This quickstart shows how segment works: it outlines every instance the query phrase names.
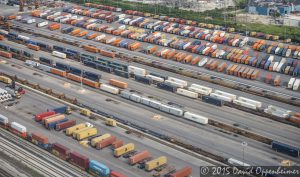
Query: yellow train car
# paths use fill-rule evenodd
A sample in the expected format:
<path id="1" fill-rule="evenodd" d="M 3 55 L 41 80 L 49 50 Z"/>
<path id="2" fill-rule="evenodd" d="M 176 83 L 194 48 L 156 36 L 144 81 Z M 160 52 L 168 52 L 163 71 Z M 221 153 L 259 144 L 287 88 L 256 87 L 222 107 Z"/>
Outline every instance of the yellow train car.
<path id="1" fill-rule="evenodd" d="M 71 135 L 72 135 L 74 131 L 82 129 L 86 127 L 87 126 L 83 123 L 79 124 L 78 124 L 74 126 L 70 127 L 66 129 L 66 135 L 70 136 Z"/>
<path id="2" fill-rule="evenodd" d="M 0 81 L 6 84 L 11 84 L 12 83 L 12 79 L 9 78 L 5 76 L 0 76 Z"/>
<path id="3" fill-rule="evenodd" d="M 153 170 L 158 167 L 166 164 L 167 162 L 167 158 L 164 156 L 163 156 L 156 158 L 156 159 L 149 161 L 145 163 L 145 167 L 146 171 L 150 171 Z"/>
<path id="4" fill-rule="evenodd" d="M 77 134 L 83 131 L 85 131 L 91 128 L 92 127 L 84 127 L 84 128 L 77 130 L 75 130 L 72 134 L 73 138 L 76 138 Z"/>
<path id="5" fill-rule="evenodd" d="M 79 141 L 86 138 L 96 135 L 97 135 L 98 132 L 96 128 L 90 128 L 90 129 L 83 131 L 79 132 L 76 136 L 76 139 Z"/>
<path id="6" fill-rule="evenodd" d="M 126 153 L 133 151 L 135 149 L 135 145 L 132 143 L 128 143 L 130 144 L 127 144 L 114 150 L 114 155 L 115 157 L 119 157 Z"/>
<path id="7" fill-rule="evenodd" d="M 92 139 L 91 141 L 91 145 L 94 147 L 95 147 L 97 143 L 111 136 L 111 135 L 107 133 L 108 134 L 104 134 L 98 137 Z"/>
<path id="8" fill-rule="evenodd" d="M 108 119 L 110 118 L 106 119 L 106 123 L 105 121 L 106 125 L 115 127 L 116 125 L 117 127 L 117 121 L 113 119 Z"/>

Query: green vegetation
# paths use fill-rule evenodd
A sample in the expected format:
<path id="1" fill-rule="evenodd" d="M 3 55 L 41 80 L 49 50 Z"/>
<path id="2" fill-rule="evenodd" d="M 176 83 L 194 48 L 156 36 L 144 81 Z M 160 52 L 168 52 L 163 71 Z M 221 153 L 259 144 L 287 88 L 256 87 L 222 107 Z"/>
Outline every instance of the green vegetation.
<path id="1" fill-rule="evenodd" d="M 249 31 L 264 32 L 262 33 L 281 36 L 281 39 L 291 38 L 295 42 L 300 42 L 300 29 L 296 27 L 290 27 L 274 25 L 269 25 L 253 23 L 244 24 L 239 22 L 235 22 L 235 14 L 227 14 L 226 18 L 224 18 L 224 12 L 235 10 L 231 8 L 225 9 L 218 9 L 210 10 L 203 12 L 197 12 L 185 10 L 177 9 L 179 8 L 167 7 L 163 6 L 154 4 L 146 4 L 134 2 L 130 2 L 119 0 L 71 0 L 69 1 L 80 3 L 84 3 L 88 2 L 118 7 L 122 8 L 124 10 L 134 10 L 143 12 L 147 12 L 159 15 L 165 15 L 171 17 L 176 17 L 185 19 L 190 20 L 194 20 L 201 23 L 205 23 L 218 25 L 235 28 L 237 31 L 242 32 L 246 31 L 246 28 Z M 235 0 L 238 7 L 242 7 L 246 6 L 247 0 Z"/>

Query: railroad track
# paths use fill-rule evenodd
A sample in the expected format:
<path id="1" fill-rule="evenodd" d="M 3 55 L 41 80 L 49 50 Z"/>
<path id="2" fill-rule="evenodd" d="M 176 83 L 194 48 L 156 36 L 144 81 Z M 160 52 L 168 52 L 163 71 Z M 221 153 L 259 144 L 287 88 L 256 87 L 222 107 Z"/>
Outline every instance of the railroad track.
<path id="1" fill-rule="evenodd" d="M 252 94 L 262 96 L 267 98 L 272 99 L 289 104 L 297 106 L 300 106 L 300 97 L 293 97 L 289 95 L 282 93 L 261 88 L 225 78 L 221 78 L 217 76 L 205 73 L 200 72 L 196 72 L 190 69 L 185 69 L 184 72 L 177 66 L 169 64 L 163 64 L 157 65 L 158 63 L 162 63 L 154 60 L 138 56 L 133 56 L 132 60 L 135 62 L 153 67 L 180 74 L 189 77 L 202 80 L 234 89 L 243 91 Z M 72 45 L 79 47 L 79 45 L 62 39 L 54 38 L 59 35 L 57 34 L 52 35 L 51 37 L 43 34 L 14 27 L 14 28 L 27 33 L 33 34 L 37 34 L 46 38 L 47 38 Z M 113 46 L 106 45 L 106 48 L 116 51 L 117 47 Z M 54 32 L 44 29 L 39 29 L 39 31 L 43 31 L 47 34 Z M 20 25 L 24 25 L 31 28 L 30 25 L 23 24 L 18 22 L 14 22 Z M 87 40 L 79 43 L 83 44 L 90 44 Z M 149 59 L 152 62 L 144 62 Z M 68 36 L 72 39 L 73 39 L 73 36 Z M 77 37 L 75 41 L 79 41 Z M 101 46 L 105 44 L 99 43 Z M 124 54 L 123 52 L 119 54 Z M 155 62 L 156 64 L 152 63 Z"/>
<path id="2" fill-rule="evenodd" d="M 19 147 L 22 148 L 28 152 L 35 155 L 36 159 L 43 159 L 41 160 L 35 160 L 37 161 L 41 161 L 41 163 L 39 163 L 44 165 L 42 166 L 49 167 L 49 169 L 53 169 L 55 171 L 60 171 L 60 172 L 56 174 L 60 174 L 62 176 L 66 176 L 66 174 L 73 177 L 86 177 L 90 176 L 85 172 L 76 167 L 71 164 L 67 163 L 67 162 L 56 157 L 45 150 L 44 150 L 37 146 L 28 142 L 23 139 L 16 136 L 5 130 L 1 129 L 0 130 L 0 134 L 2 138 L 6 140 L 6 142 L 9 141 L 14 144 Z M 10 145 L 11 148 L 14 145 Z M 46 161 L 44 163 L 42 160 Z M 53 177 L 53 173 L 51 177 Z M 52 166 L 49 165 L 47 164 L 52 164 L 50 165 Z"/>

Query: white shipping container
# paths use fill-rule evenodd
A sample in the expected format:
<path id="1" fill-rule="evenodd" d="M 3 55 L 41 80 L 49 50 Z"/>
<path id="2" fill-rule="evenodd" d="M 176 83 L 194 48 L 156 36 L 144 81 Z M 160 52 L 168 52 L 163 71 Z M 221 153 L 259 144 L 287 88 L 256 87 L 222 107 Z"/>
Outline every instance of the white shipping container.
<path id="1" fill-rule="evenodd" d="M 158 101 L 154 100 L 150 100 L 150 102 L 149 106 L 157 109 L 160 109 L 160 107 L 162 104 Z"/>
<path id="2" fill-rule="evenodd" d="M 106 43 L 109 43 L 107 44 L 111 43 L 116 40 L 116 37 L 113 37 L 111 38 L 107 40 L 106 39 Z"/>
<path id="3" fill-rule="evenodd" d="M 184 85 L 181 84 L 173 81 L 167 80 L 165 80 L 165 83 L 175 86 L 180 88 L 184 88 Z"/>
<path id="4" fill-rule="evenodd" d="M 122 8 L 116 8 L 116 12 L 121 12 L 122 10 Z"/>
<path id="5" fill-rule="evenodd" d="M 276 70 L 279 64 L 279 62 L 275 62 L 273 66 L 273 71 L 277 71 Z"/>
<path id="6" fill-rule="evenodd" d="M 170 107 L 169 109 L 169 113 L 174 115 L 177 116 L 183 116 L 183 113 L 184 111 L 178 108 Z"/>
<path id="7" fill-rule="evenodd" d="M 257 106 L 254 104 L 253 104 L 246 102 L 238 100 L 233 100 L 233 103 L 241 106 L 256 110 Z"/>
<path id="8" fill-rule="evenodd" d="M 61 15 L 61 12 L 56 12 L 52 15 L 56 16 Z"/>
<path id="9" fill-rule="evenodd" d="M 66 58 L 66 54 L 64 53 L 63 53 L 57 51 L 53 51 L 52 54 L 54 56 L 65 59 Z"/>
<path id="10" fill-rule="evenodd" d="M 280 62 L 276 69 L 276 72 L 280 72 L 281 68 L 281 67 L 285 64 Z"/>
<path id="11" fill-rule="evenodd" d="M 289 57 L 290 56 L 292 51 L 290 50 L 292 49 L 288 49 L 286 52 L 286 57 Z"/>
<path id="12" fill-rule="evenodd" d="M 172 77 L 168 77 L 168 80 L 178 83 L 186 87 L 188 85 L 187 81 L 182 80 L 177 78 Z"/>
<path id="13" fill-rule="evenodd" d="M 234 100 L 230 97 L 224 96 L 225 95 L 220 95 L 215 93 L 211 93 L 210 96 L 216 98 L 217 98 L 224 101 L 231 102 Z"/>
<path id="14" fill-rule="evenodd" d="M 190 88 L 191 87 L 192 87 L 207 91 L 210 93 L 214 90 L 213 89 L 209 87 L 204 86 L 196 84 L 191 84 Z"/>
<path id="15" fill-rule="evenodd" d="M 238 97 L 236 95 L 226 92 L 218 90 L 215 90 L 214 93 L 224 96 L 229 97 L 233 99 L 236 99 Z"/>
<path id="16" fill-rule="evenodd" d="M 296 91 L 299 89 L 300 81 L 300 79 L 296 79 L 296 81 L 295 81 L 293 86 L 293 90 Z"/>
<path id="17" fill-rule="evenodd" d="M 129 65 L 131 66 L 128 66 L 128 73 L 133 73 L 134 75 L 145 76 L 147 72 L 145 69 L 133 66 Z"/>
<path id="18" fill-rule="evenodd" d="M 130 100 L 140 103 L 138 102 L 141 102 L 141 96 L 140 96 L 136 94 L 131 94 L 130 96 Z"/>
<path id="19" fill-rule="evenodd" d="M 1 114 L 0 115 L 0 123 L 5 124 L 9 123 L 8 122 L 8 118 Z"/>
<path id="20" fill-rule="evenodd" d="M 164 79 L 163 78 L 151 75 L 146 75 L 145 77 L 149 79 L 152 79 L 153 81 L 160 82 L 164 82 Z"/>
<path id="21" fill-rule="evenodd" d="M 228 164 L 229 163 L 235 166 L 250 166 L 250 165 L 241 161 L 235 160 L 237 159 L 229 158 L 228 160 Z"/>
<path id="22" fill-rule="evenodd" d="M 11 128 L 12 128 L 22 133 L 25 133 L 27 131 L 25 126 L 22 125 L 16 122 L 12 122 L 11 124 Z"/>
<path id="23" fill-rule="evenodd" d="M 208 59 L 209 58 L 205 58 L 201 60 L 198 64 L 199 67 L 201 67 L 205 65 L 207 63 Z"/>
<path id="24" fill-rule="evenodd" d="M 45 22 L 41 22 L 37 24 L 37 27 L 43 27 L 47 25 L 48 25 L 48 21 L 43 21 Z"/>
<path id="25" fill-rule="evenodd" d="M 184 118 L 185 118 L 192 121 L 202 124 L 208 124 L 208 118 L 205 117 L 200 115 L 194 114 L 189 112 L 185 112 L 184 114 Z"/>
<path id="26" fill-rule="evenodd" d="M 46 65 L 40 64 L 39 64 L 38 68 L 41 70 L 48 72 L 51 72 L 52 67 Z"/>
<path id="27" fill-rule="evenodd" d="M 293 86 L 296 79 L 295 78 L 291 78 L 288 83 L 288 84 L 287 88 L 292 89 Z"/>
<path id="28" fill-rule="evenodd" d="M 284 109 L 283 108 L 271 105 L 270 106 L 269 104 L 267 109 L 272 112 L 279 112 L 289 114 L 292 112 L 290 110 Z"/>
<path id="29" fill-rule="evenodd" d="M 104 34 L 101 35 L 96 37 L 95 39 L 96 41 L 100 41 L 102 39 L 106 37 L 106 35 Z"/>
<path id="30" fill-rule="evenodd" d="M 176 92 L 180 95 L 186 96 L 192 98 L 198 98 L 198 93 L 188 90 L 180 88 L 178 88 Z"/>
<path id="31" fill-rule="evenodd" d="M 31 39 L 29 37 L 21 35 L 18 35 L 18 39 L 19 38 L 25 41 Z"/>
<path id="32" fill-rule="evenodd" d="M 188 90 L 198 93 L 202 95 L 208 95 L 211 93 L 207 90 L 203 90 L 195 87 L 189 87 Z"/>
<path id="33" fill-rule="evenodd" d="M 25 22 L 28 24 L 31 24 L 36 22 L 36 20 L 34 19 L 29 19 Z"/>
<path id="34" fill-rule="evenodd" d="M 31 60 L 27 60 L 26 59 L 25 64 L 33 67 L 38 67 L 39 65 L 39 63 Z"/>
<path id="35" fill-rule="evenodd" d="M 5 30 L 0 29 L 0 34 L 8 35 L 9 32 Z"/>
<path id="36" fill-rule="evenodd" d="M 114 94 L 118 94 L 119 93 L 119 89 L 115 87 L 105 84 L 101 84 L 100 86 L 100 90 L 101 90 Z"/>
<path id="37" fill-rule="evenodd" d="M 141 103 L 145 105 L 150 106 L 150 103 L 151 99 L 144 97 L 141 98 Z"/>
<path id="38" fill-rule="evenodd" d="M 21 20 L 22 18 L 22 16 L 16 16 L 16 20 Z"/>
<path id="39" fill-rule="evenodd" d="M 259 109 L 260 108 L 262 107 L 262 102 L 261 102 L 254 100 L 243 97 L 238 97 L 238 100 L 241 101 L 256 105 Z"/>

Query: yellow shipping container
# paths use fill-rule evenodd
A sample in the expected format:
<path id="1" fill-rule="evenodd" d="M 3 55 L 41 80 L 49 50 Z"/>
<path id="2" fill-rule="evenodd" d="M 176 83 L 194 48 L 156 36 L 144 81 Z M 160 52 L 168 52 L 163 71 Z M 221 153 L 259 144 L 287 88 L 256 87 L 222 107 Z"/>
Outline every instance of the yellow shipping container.
<path id="1" fill-rule="evenodd" d="M 75 137 L 76 139 L 77 134 L 83 131 L 85 131 L 93 127 L 84 127 L 84 128 L 77 130 L 74 131 L 72 135 L 74 139 Z"/>
<path id="2" fill-rule="evenodd" d="M 150 171 L 154 169 L 167 163 L 167 158 L 165 156 L 161 156 L 161 157 L 155 159 L 147 162 L 145 164 L 145 169 L 148 171 Z"/>
<path id="3" fill-rule="evenodd" d="M 105 139 L 110 137 L 111 135 L 107 133 L 105 134 L 104 134 L 98 137 L 92 139 L 91 141 L 91 145 L 94 147 L 95 147 L 97 143 Z"/>
<path id="4" fill-rule="evenodd" d="M 85 128 L 87 126 L 83 123 L 76 125 L 66 129 L 66 135 L 72 135 L 74 131 Z"/>
<path id="5" fill-rule="evenodd" d="M 127 144 L 114 150 L 114 155 L 115 157 L 119 157 L 126 153 L 134 150 L 135 148 L 134 144 L 132 143 L 128 143 L 130 144 Z"/>
<path id="6" fill-rule="evenodd" d="M 97 134 L 97 129 L 95 128 L 90 128 L 90 129 L 83 131 L 81 131 L 81 132 L 77 134 L 76 138 L 77 140 L 81 140 L 95 135 Z"/>
<path id="7" fill-rule="evenodd" d="M 116 125 L 117 127 L 117 121 L 113 119 L 108 119 L 110 118 L 106 119 L 106 125 L 115 127 Z"/>
<path id="8" fill-rule="evenodd" d="M 145 18 L 146 17 L 150 17 L 152 15 L 149 13 L 144 13 Z"/>
<path id="9" fill-rule="evenodd" d="M 0 76 L 0 81 L 6 84 L 11 84 L 12 82 L 13 81 L 9 78 L 5 76 Z"/>

